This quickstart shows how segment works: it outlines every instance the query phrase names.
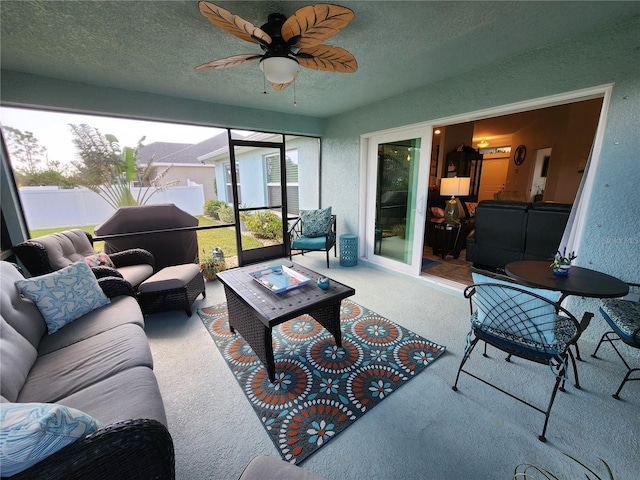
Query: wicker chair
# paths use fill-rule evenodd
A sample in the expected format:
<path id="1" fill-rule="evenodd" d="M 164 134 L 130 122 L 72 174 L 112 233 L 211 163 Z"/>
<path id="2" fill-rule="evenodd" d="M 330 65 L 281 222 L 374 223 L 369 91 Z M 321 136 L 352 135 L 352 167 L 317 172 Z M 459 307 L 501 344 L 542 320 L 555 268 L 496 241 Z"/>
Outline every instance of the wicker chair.
<path id="1" fill-rule="evenodd" d="M 640 367 L 632 368 L 616 346 L 615 342 L 621 341 L 633 348 L 640 349 L 640 301 L 636 301 L 617 299 L 602 299 L 599 310 L 612 330 L 604 333 L 591 357 L 596 358 L 597 353 L 602 343 L 606 342 L 610 343 L 616 353 L 626 367 L 627 372 L 615 393 L 611 396 L 616 399 L 620 399 L 619 395 L 622 389 L 627 382 L 640 380 L 640 377 L 635 378 L 631 378 L 631 373 L 640 371 Z M 629 283 L 630 291 L 634 291 L 637 293 L 640 288 L 640 284 Z"/>
<path id="2" fill-rule="evenodd" d="M 471 316 L 471 330 L 468 335 L 467 346 L 458 370 L 453 390 L 457 392 L 460 373 L 465 373 L 532 408 L 545 415 L 545 422 L 539 440 L 544 442 L 551 409 L 558 390 L 564 391 L 564 387 L 567 376 L 567 367 L 570 360 L 573 367 L 576 388 L 580 388 L 575 359 L 569 347 L 575 345 L 581 333 L 580 325 L 574 316 L 558 304 L 559 293 L 536 289 L 530 289 L 521 285 L 506 282 L 474 274 L 474 284 L 466 288 L 464 296 L 470 300 Z M 543 409 L 486 380 L 464 368 L 479 340 L 484 342 L 484 356 L 487 357 L 487 344 L 507 353 L 506 361 L 516 357 L 548 366 L 553 373 L 554 385 L 547 408 Z"/>
<path id="3" fill-rule="evenodd" d="M 78 229 L 74 229 L 35 238 L 12 247 L 12 249 L 32 276 L 47 274 L 65 267 L 88 256 L 96 254 L 93 248 L 93 238 L 90 233 Z M 104 266 L 93 267 L 92 269 L 96 277 L 116 276 L 124 278 L 131 283 L 134 288 L 154 273 L 154 258 L 148 251 L 141 249 L 131 249 L 125 251 L 109 254 L 109 258 L 114 264 L 116 269 Z"/>
<path id="4" fill-rule="evenodd" d="M 301 211 L 301 216 L 297 218 L 289 230 L 290 248 L 289 258 L 291 259 L 291 250 L 300 250 L 303 255 L 305 251 L 326 251 L 326 258 L 327 268 L 329 268 L 329 253 L 332 247 L 334 250 L 334 257 L 337 257 L 336 232 L 336 215 L 330 215 L 330 219 L 327 224 L 323 227 L 322 232 L 316 232 L 308 233 L 309 229 L 305 223 L 305 213 L 308 212 L 313 216 L 315 212 L 320 212 L 320 209 L 315 211 Z"/>

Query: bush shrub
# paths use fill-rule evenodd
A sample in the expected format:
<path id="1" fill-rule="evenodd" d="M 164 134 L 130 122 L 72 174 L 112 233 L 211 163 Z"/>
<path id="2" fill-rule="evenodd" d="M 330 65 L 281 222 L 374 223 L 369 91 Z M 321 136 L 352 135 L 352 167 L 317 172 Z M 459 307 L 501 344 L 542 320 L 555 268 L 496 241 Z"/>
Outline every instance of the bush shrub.
<path id="1" fill-rule="evenodd" d="M 225 202 L 221 200 L 209 200 L 205 202 L 204 207 L 206 215 L 210 217 L 215 219 L 219 219 L 219 211 L 227 206 Z"/>
<path id="2" fill-rule="evenodd" d="M 282 234 L 282 221 L 274 212 L 267 210 L 254 213 L 248 216 L 244 221 L 246 228 L 253 233 L 260 237 L 270 239 L 281 238 Z"/>
<path id="3" fill-rule="evenodd" d="M 226 205 L 218 211 L 218 216 L 221 221 L 225 223 L 233 223 L 234 221 L 234 210 L 230 207 Z"/>

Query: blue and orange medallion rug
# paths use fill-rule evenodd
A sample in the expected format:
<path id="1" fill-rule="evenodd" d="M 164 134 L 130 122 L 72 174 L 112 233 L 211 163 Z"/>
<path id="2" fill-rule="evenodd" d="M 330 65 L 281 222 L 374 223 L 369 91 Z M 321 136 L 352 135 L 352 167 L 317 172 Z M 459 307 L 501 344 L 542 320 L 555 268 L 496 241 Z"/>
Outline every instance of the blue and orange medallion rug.
<path id="1" fill-rule="evenodd" d="M 241 335 L 230 333 L 225 303 L 199 309 L 198 313 L 283 459 L 296 464 L 300 463 L 431 364 L 445 351 L 445 347 L 431 342 L 368 309 L 348 300 L 342 300 L 341 311 L 342 347 L 338 348 L 332 335 L 310 316 L 303 315 L 282 324 L 273 329 L 272 337 L 276 371 L 275 383 L 270 382 L 265 368 Z"/>

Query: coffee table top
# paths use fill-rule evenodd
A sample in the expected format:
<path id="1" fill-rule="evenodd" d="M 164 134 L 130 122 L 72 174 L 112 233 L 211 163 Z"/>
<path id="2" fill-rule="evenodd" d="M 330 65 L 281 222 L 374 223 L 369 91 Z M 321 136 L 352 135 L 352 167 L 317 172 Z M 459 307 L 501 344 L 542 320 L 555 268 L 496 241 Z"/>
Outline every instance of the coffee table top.
<path id="1" fill-rule="evenodd" d="M 218 278 L 227 288 L 232 290 L 241 300 L 250 306 L 263 321 L 267 325 L 272 327 L 286 320 L 318 308 L 338 303 L 343 299 L 356 294 L 354 289 L 332 279 L 329 288 L 325 290 L 319 288 L 316 283 L 321 274 L 285 259 L 280 259 L 258 264 L 227 270 L 217 274 Z M 268 289 L 253 278 L 250 273 L 265 269 L 275 265 L 284 265 L 310 279 L 309 284 L 277 294 Z"/>
<path id="2" fill-rule="evenodd" d="M 508 276 L 518 280 L 530 286 L 546 288 L 551 290 L 560 291 L 565 295 L 572 295 L 596 298 L 615 298 L 627 295 L 629 286 L 624 282 L 612 276 L 593 270 L 576 266 L 571 266 L 569 275 L 565 277 L 554 275 L 548 261 L 518 261 L 506 264 L 505 271 Z"/>

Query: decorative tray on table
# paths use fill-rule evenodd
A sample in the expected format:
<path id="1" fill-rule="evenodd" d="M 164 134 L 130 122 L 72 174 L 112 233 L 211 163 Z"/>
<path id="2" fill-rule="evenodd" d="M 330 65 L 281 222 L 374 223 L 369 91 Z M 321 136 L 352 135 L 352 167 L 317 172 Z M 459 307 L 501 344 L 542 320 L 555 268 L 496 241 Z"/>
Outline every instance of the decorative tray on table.
<path id="1" fill-rule="evenodd" d="M 249 273 L 256 281 L 274 293 L 280 293 L 300 287 L 310 282 L 310 279 L 304 276 L 290 268 L 282 265 L 275 265 L 268 268 Z"/>

